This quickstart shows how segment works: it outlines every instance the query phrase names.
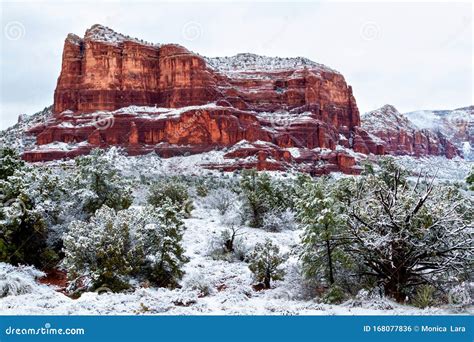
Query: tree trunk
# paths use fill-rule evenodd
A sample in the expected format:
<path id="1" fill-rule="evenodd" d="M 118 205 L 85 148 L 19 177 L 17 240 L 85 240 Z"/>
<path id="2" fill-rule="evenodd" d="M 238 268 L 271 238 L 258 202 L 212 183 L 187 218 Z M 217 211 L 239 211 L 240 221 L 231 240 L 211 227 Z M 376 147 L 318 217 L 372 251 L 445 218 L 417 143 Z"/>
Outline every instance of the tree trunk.
<path id="1" fill-rule="evenodd" d="M 332 286 L 333 285 L 335 281 L 334 278 L 334 273 L 332 259 L 332 255 L 330 245 L 330 241 L 328 240 L 326 240 L 326 244 L 328 260 L 329 276 L 329 282 Z"/>
<path id="2" fill-rule="evenodd" d="M 264 279 L 264 285 L 266 289 L 270 289 L 270 285 L 271 277 L 270 272 L 267 271 L 265 276 Z"/>

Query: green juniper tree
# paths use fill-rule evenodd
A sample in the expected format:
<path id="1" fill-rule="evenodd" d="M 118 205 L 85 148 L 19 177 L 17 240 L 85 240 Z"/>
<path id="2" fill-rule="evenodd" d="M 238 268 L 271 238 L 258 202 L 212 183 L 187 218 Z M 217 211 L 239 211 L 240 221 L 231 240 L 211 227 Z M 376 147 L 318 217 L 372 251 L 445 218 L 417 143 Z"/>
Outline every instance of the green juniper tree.
<path id="1" fill-rule="evenodd" d="M 264 244 L 258 243 L 249 258 L 249 268 L 254 275 L 257 281 L 263 282 L 265 288 L 268 289 L 271 287 L 271 281 L 278 280 L 282 280 L 285 274 L 284 270 L 280 266 L 284 261 L 286 256 L 280 254 L 279 248 L 271 240 L 267 239 Z"/>

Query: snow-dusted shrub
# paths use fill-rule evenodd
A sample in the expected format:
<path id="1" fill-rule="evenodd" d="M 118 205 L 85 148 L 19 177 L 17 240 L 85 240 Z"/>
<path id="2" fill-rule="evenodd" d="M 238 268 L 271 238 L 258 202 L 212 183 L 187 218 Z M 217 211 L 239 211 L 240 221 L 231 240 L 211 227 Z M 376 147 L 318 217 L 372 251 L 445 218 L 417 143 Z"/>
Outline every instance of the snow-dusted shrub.
<path id="1" fill-rule="evenodd" d="M 279 232 L 285 230 L 292 230 L 296 229 L 297 225 L 295 221 L 295 215 L 293 211 L 287 208 L 286 210 L 282 211 L 277 211 L 273 210 L 266 213 L 263 218 L 263 222 L 262 229 L 272 232 Z"/>
<path id="2" fill-rule="evenodd" d="M 0 298 L 13 295 L 19 295 L 34 292 L 34 290 L 40 286 L 35 281 L 35 279 L 42 277 L 46 274 L 30 266 L 20 266 L 16 267 L 5 263 L 0 263 Z"/>
<path id="3" fill-rule="evenodd" d="M 271 211 L 282 211 L 293 206 L 293 201 L 292 188 L 286 183 L 274 180 L 266 173 L 260 173 L 253 168 L 252 170 L 243 170 L 239 189 L 242 195 L 243 201 L 243 212 L 249 225 L 253 227 L 262 227 L 265 214 Z"/>
<path id="4" fill-rule="evenodd" d="M 193 208 L 193 203 L 190 197 L 188 192 L 188 188 L 186 184 L 175 179 L 169 179 L 162 180 L 151 185 L 149 191 L 147 200 L 148 204 L 156 207 L 160 207 L 164 202 L 170 201 L 172 205 L 179 207 L 186 216 L 189 217 Z"/>
<path id="5" fill-rule="evenodd" d="M 64 264 L 73 278 L 85 276 L 90 276 L 95 287 L 107 287 L 113 290 L 120 290 L 128 286 L 127 281 L 127 276 L 135 276 L 143 278 L 158 286 L 174 286 L 182 275 L 181 266 L 186 261 L 180 244 L 182 237 L 182 222 L 177 208 L 167 201 L 159 208 L 150 207 L 140 208 L 131 208 L 117 212 L 105 206 L 98 210 L 94 216 L 88 222 L 74 221 L 64 239 L 64 247 L 65 255 Z"/>
<path id="6" fill-rule="evenodd" d="M 238 200 L 237 194 L 229 189 L 225 188 L 213 189 L 206 198 L 206 204 L 209 208 L 214 209 L 218 211 L 220 215 L 224 215 L 235 205 Z"/>
<path id="7" fill-rule="evenodd" d="M 469 287 L 474 285 L 470 285 L 468 282 L 464 282 L 451 288 L 448 293 L 448 299 L 450 304 L 461 305 L 469 305 L 473 303 L 472 292 L 472 290 L 470 291 Z"/>
<path id="8" fill-rule="evenodd" d="M 348 212 L 348 225 L 345 238 L 349 242 L 345 249 L 359 265 L 363 276 L 372 275 L 380 285 L 384 286 L 385 294 L 403 302 L 407 296 L 413 298 L 414 289 L 412 284 L 441 286 L 450 277 L 458 277 L 470 268 L 470 263 L 473 258 L 473 198 L 465 197 L 454 187 L 437 184 L 433 180 L 420 178 L 415 182 L 409 182 L 406 171 L 398 167 L 389 159 L 383 166 L 379 173 L 357 179 L 354 189 L 355 194 Z M 429 298 L 427 290 L 423 297 Z"/>
<path id="9" fill-rule="evenodd" d="M 95 149 L 88 155 L 75 158 L 76 170 L 71 178 L 69 186 L 72 190 L 72 200 L 86 213 L 88 217 L 104 205 L 116 210 L 127 209 L 133 201 L 130 182 L 123 177 L 114 162 L 106 152 L 100 149 Z"/>
<path id="10" fill-rule="evenodd" d="M 433 305 L 434 304 L 434 300 L 435 288 L 429 285 L 420 285 L 416 290 L 416 292 L 412 300 L 412 304 L 417 307 L 422 308 L 422 309 Z"/>
<path id="11" fill-rule="evenodd" d="M 133 268 L 134 274 L 142 277 L 161 287 L 173 287 L 177 285 L 177 281 L 183 276 L 182 265 L 188 260 L 184 255 L 184 250 L 181 243 L 184 226 L 178 208 L 169 201 L 164 201 L 160 208 L 146 207 L 140 210 L 138 215 L 132 212 L 128 212 L 129 216 L 129 221 L 133 226 L 131 237 L 132 243 L 131 254 L 133 258 L 131 262 Z"/>
<path id="12" fill-rule="evenodd" d="M 249 268 L 254 275 L 256 280 L 263 283 L 265 289 L 269 289 L 272 280 L 282 280 L 285 274 L 284 270 L 281 268 L 281 264 L 285 261 L 286 256 L 280 254 L 279 247 L 270 240 L 268 239 L 263 243 L 257 243 L 249 258 Z"/>
<path id="13" fill-rule="evenodd" d="M 205 277 L 199 272 L 195 271 L 191 273 L 187 273 L 183 281 L 183 289 L 185 290 L 198 291 L 198 296 L 202 297 L 207 296 L 213 293 L 214 289 L 212 283 Z"/>
<path id="14" fill-rule="evenodd" d="M 36 190 L 37 178 L 41 176 L 33 169 L 25 166 L 15 171 L 13 175 L 9 175 L 6 179 L 0 179 L 1 198 L 0 199 L 0 262 L 5 262 L 13 264 L 28 264 L 38 266 L 43 266 L 51 262 L 50 257 L 53 253 L 50 252 L 46 243 L 47 237 L 47 224 L 45 217 L 47 212 L 44 208 L 49 204 L 50 198 L 47 193 L 43 194 L 39 194 Z M 45 203 L 40 202 L 44 199 Z"/>
<path id="15" fill-rule="evenodd" d="M 336 285 L 332 285 L 324 294 L 322 297 L 323 301 L 328 304 L 339 304 L 343 302 L 346 297 L 346 295 L 344 291 L 340 286 Z"/>
<path id="16" fill-rule="evenodd" d="M 245 240 L 241 235 L 243 234 L 240 229 L 233 227 L 224 230 L 219 234 L 215 234 L 210 237 L 208 241 L 207 252 L 205 253 L 215 259 L 221 259 L 229 261 L 236 260 L 244 261 L 248 255 L 249 251 L 249 248 Z"/>
<path id="17" fill-rule="evenodd" d="M 72 222 L 67 233 L 64 235 L 64 250 L 65 254 L 64 265 L 68 270 L 69 275 L 73 279 L 81 276 L 88 275 L 91 277 L 96 287 L 105 286 L 115 290 L 119 290 L 126 287 L 124 276 L 130 273 L 131 269 L 127 255 L 129 251 L 130 241 L 129 222 L 125 219 L 123 214 L 118 214 L 111 208 L 105 206 L 95 212 L 89 222 L 77 221 Z"/>

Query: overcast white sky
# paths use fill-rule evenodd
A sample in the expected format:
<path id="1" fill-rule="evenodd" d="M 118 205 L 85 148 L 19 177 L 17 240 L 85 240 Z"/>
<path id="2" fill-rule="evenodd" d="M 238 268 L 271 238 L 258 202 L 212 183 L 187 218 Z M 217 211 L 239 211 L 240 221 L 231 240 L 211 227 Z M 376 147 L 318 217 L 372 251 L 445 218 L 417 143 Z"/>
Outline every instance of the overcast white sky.
<path id="1" fill-rule="evenodd" d="M 473 47 L 472 3 L 451 3 L 429 2 L 418 3 L 328 2 L 284 3 L 280 2 L 240 3 L 173 3 L 110 1 L 94 2 L 36 1 L 7 2 L 1 1 L 1 57 L 0 130 L 15 123 L 19 113 L 31 114 L 53 103 L 53 94 L 59 72 L 64 39 L 70 31 L 82 36 L 87 28 L 96 23 L 103 24 L 128 35 L 159 43 L 179 43 L 202 55 L 223 56 L 246 52 L 275 56 L 304 56 L 340 71 L 353 88 L 360 111 L 364 112 L 391 103 L 403 112 L 421 109 L 451 109 L 473 104 L 473 69 L 472 65 Z"/>

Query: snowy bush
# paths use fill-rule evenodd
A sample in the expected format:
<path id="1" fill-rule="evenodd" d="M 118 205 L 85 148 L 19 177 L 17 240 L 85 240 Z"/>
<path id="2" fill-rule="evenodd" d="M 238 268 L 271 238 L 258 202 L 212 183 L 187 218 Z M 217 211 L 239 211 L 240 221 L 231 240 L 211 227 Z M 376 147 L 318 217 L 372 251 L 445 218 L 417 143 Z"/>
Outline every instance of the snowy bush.
<path id="1" fill-rule="evenodd" d="M 474 286 L 467 283 L 469 282 L 465 282 L 451 288 L 448 293 L 448 299 L 450 304 L 461 305 L 471 305 L 473 302 L 472 294 L 472 290 L 470 290 L 470 286 Z"/>
<path id="2" fill-rule="evenodd" d="M 269 290 L 272 280 L 282 280 L 285 274 L 284 270 L 281 268 L 281 264 L 285 261 L 286 256 L 280 254 L 279 247 L 270 240 L 268 238 L 264 244 L 258 243 L 255 247 L 249 258 L 249 268 L 254 275 L 256 280 L 263 283 L 264 287 Z"/>
<path id="3" fill-rule="evenodd" d="M 129 222 L 125 219 L 123 214 L 118 214 L 112 209 L 105 206 L 95 212 L 89 222 L 77 221 L 72 222 L 67 233 L 64 235 L 64 250 L 65 254 L 64 265 L 68 270 L 70 277 L 75 278 L 86 275 L 90 275 L 96 287 L 105 286 L 115 290 L 120 290 L 127 287 L 124 276 L 130 273 L 131 270 L 127 256 L 130 244 Z"/>
<path id="4" fill-rule="evenodd" d="M 204 277 L 202 273 L 195 271 L 194 272 L 187 274 L 183 280 L 183 289 L 185 290 L 198 291 L 198 296 L 202 297 L 207 296 L 213 293 L 214 291 L 213 285 L 211 283 L 206 277 Z"/>
<path id="5" fill-rule="evenodd" d="M 161 208 L 148 207 L 142 208 L 138 214 L 129 211 L 129 220 L 134 228 L 132 231 L 132 249 L 131 253 L 133 256 L 132 264 L 135 274 L 144 278 L 161 287 L 175 287 L 178 280 L 183 276 L 182 265 L 188 260 L 184 255 L 184 250 L 181 243 L 184 226 L 178 208 L 168 200 L 163 202 Z"/>
<path id="6" fill-rule="evenodd" d="M 293 206 L 293 189 L 285 183 L 273 180 L 268 174 L 258 172 L 254 169 L 250 170 L 243 170 L 240 184 L 240 188 L 243 198 L 243 211 L 247 221 L 251 227 L 262 227 L 264 218 L 266 214 L 272 211 L 276 212 L 284 210 Z"/>
<path id="7" fill-rule="evenodd" d="M 294 230 L 298 227 L 295 221 L 295 215 L 293 211 L 289 209 L 282 211 L 270 211 L 265 214 L 263 218 L 263 222 L 262 227 L 265 230 L 272 232 L 279 232 L 285 230 Z"/>
<path id="8" fill-rule="evenodd" d="M 166 179 L 155 183 L 150 186 L 149 192 L 147 200 L 148 204 L 152 205 L 156 207 L 160 207 L 164 202 L 170 201 L 172 205 L 179 207 L 184 214 L 189 217 L 193 208 L 193 204 L 188 192 L 187 186 L 182 182 L 178 181 L 174 179 Z"/>
<path id="9" fill-rule="evenodd" d="M 107 153 L 100 149 L 93 149 L 89 155 L 75 158 L 76 168 L 68 186 L 72 191 L 72 196 L 75 203 L 86 213 L 88 217 L 104 205 L 117 210 L 126 209 L 132 204 L 131 188 L 131 184 L 120 174 L 119 170 L 114 162 Z"/>
<path id="10" fill-rule="evenodd" d="M 132 208 L 116 212 L 112 209 L 105 206 L 97 211 L 95 215 L 88 222 L 74 221 L 64 239 L 64 247 L 65 255 L 64 264 L 73 278 L 84 276 L 91 276 L 95 288 L 104 286 L 115 290 L 121 290 L 128 287 L 127 276 L 136 276 L 150 281 L 157 286 L 175 286 L 177 281 L 182 275 L 181 266 L 186 261 L 180 242 L 182 238 L 182 222 L 176 208 L 168 201 L 159 208 L 148 207 L 142 208 Z"/>
<path id="11" fill-rule="evenodd" d="M 0 298 L 4 297 L 24 294 L 33 292 L 40 286 L 36 283 L 35 279 L 42 277 L 46 274 L 30 266 L 21 266 L 17 267 L 4 263 L 0 263 Z"/>
<path id="12" fill-rule="evenodd" d="M 348 214 L 347 244 L 345 250 L 362 266 L 360 272 L 365 276 L 373 276 L 384 289 L 386 295 L 391 296 L 399 301 L 403 301 L 414 293 L 414 284 L 425 285 L 430 284 L 442 286 L 448 277 L 458 276 L 469 268 L 469 263 L 473 256 L 473 228 L 472 199 L 464 197 L 456 188 L 435 184 L 433 180 L 425 180 L 420 176 L 415 183 L 410 183 L 404 170 L 399 168 L 388 160 L 379 173 L 358 179 L 356 195 Z"/>
<path id="13" fill-rule="evenodd" d="M 226 188 L 218 188 L 220 189 L 215 189 L 210 192 L 205 201 L 206 206 L 212 209 L 217 209 L 220 215 L 225 215 L 232 206 L 238 201 L 238 197 L 236 193 Z"/>
<path id="14" fill-rule="evenodd" d="M 224 230 L 219 234 L 215 234 L 210 237 L 208 241 L 208 245 L 206 254 L 210 256 L 215 259 L 223 259 L 229 261 L 235 260 L 244 261 L 248 255 L 249 251 L 249 248 L 245 240 L 241 235 L 244 234 L 238 229 L 233 226 Z"/>

